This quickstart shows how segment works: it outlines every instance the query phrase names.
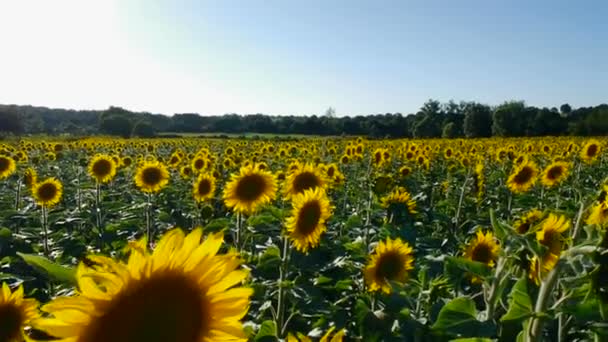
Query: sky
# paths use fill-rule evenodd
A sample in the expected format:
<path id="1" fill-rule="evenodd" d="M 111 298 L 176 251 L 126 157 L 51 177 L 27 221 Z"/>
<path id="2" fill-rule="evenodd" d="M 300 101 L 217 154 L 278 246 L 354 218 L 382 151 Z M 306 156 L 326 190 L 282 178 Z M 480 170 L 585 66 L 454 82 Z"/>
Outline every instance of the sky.
<path id="1" fill-rule="evenodd" d="M 525 100 L 529 105 L 553 107 L 568 103 L 575 107 L 595 105 L 608 101 L 608 1 L 534 0 L 384 1 L 334 0 L 199 1 L 161 0 L 0 0 L 0 103 L 79 109 L 103 109 L 113 105 L 133 110 L 167 114 L 196 112 L 205 115 L 262 113 L 276 115 L 302 115 L 323 114 L 328 107 L 334 107 L 338 115 L 362 115 L 374 113 L 414 113 L 430 98 L 444 102 L 466 100 L 496 105 L 508 100 Z"/>

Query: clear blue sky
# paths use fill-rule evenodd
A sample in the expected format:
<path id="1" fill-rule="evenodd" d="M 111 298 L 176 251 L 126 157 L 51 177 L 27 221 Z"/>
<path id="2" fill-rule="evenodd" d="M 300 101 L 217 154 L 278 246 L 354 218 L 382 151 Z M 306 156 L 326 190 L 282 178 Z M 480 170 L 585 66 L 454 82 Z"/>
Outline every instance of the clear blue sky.
<path id="1" fill-rule="evenodd" d="M 0 58 L 0 102 L 84 109 L 117 105 L 132 109 L 171 114 L 177 112 L 222 113 L 322 114 L 328 106 L 334 106 L 340 116 L 391 112 L 412 113 L 430 98 L 441 100 L 473 100 L 497 105 L 505 100 L 520 99 L 537 106 L 558 106 L 567 101 L 574 107 L 608 102 L 608 1 L 465 1 L 274 1 L 97 1 L 94 6 L 81 1 L 59 0 L 50 5 L 28 0 L 0 2 L 0 37 L 5 40 Z"/>

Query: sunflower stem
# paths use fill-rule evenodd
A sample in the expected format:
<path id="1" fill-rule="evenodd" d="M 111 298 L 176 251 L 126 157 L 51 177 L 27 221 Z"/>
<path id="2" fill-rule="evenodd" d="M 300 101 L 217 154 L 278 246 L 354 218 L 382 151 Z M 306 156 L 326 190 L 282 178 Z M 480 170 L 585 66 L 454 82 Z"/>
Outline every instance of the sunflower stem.
<path id="1" fill-rule="evenodd" d="M 236 225 L 235 242 L 235 246 L 240 253 L 241 250 L 241 244 L 242 224 L 242 216 L 240 212 L 237 212 L 236 219 Z"/>
<path id="2" fill-rule="evenodd" d="M 542 334 L 542 330 L 544 322 L 541 316 L 546 309 L 554 288 L 557 282 L 559 273 L 562 263 L 558 262 L 541 284 L 534 311 L 534 315 L 528 325 L 528 331 L 526 335 L 526 342 L 539 341 Z"/>
<path id="3" fill-rule="evenodd" d="M 469 179 L 470 175 L 470 168 L 465 177 L 465 179 L 461 188 L 458 205 L 454 221 L 454 226 L 455 230 L 458 227 L 461 210 L 464 199 L 464 195 L 467 183 Z"/>
<path id="4" fill-rule="evenodd" d="M 21 196 L 21 181 L 20 178 L 17 182 L 16 196 L 15 205 L 15 210 L 18 211 L 20 206 Z"/>
<path id="5" fill-rule="evenodd" d="M 146 212 L 145 210 L 146 220 L 146 235 L 148 243 L 149 244 L 151 243 L 152 239 L 152 218 L 151 220 L 152 212 L 152 196 L 149 192 L 147 195 Z"/>
<path id="6" fill-rule="evenodd" d="M 95 203 L 96 219 L 96 223 L 100 240 L 99 242 L 101 250 L 103 247 L 103 231 L 102 222 L 101 201 L 101 186 L 99 182 L 96 182 L 96 192 Z"/>
<path id="7" fill-rule="evenodd" d="M 42 218 L 43 238 L 43 245 L 44 253 L 45 257 L 48 257 L 50 253 L 49 249 L 48 240 L 48 210 L 47 208 L 44 204 L 42 207 Z"/>
<path id="8" fill-rule="evenodd" d="M 279 330 L 279 337 L 283 337 L 286 329 L 285 314 L 286 301 L 284 287 L 284 282 L 287 276 L 289 259 L 289 251 L 290 245 L 288 237 L 282 236 L 283 246 L 281 258 L 281 263 L 279 269 L 278 289 L 277 308 L 277 326 Z"/>

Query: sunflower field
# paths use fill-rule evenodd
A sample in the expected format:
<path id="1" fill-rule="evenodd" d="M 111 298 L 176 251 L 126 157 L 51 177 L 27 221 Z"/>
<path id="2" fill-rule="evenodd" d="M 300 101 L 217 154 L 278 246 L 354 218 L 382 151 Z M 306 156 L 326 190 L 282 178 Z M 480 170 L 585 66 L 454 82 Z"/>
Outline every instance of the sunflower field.
<path id="1" fill-rule="evenodd" d="M 463 140 L 368 140 L 361 138 L 235 139 L 171 138 L 119 140 L 114 138 L 46 139 L 34 137 L 22 140 L 4 140 L 0 146 L 0 341 L 68 341 L 72 342 L 147 341 L 604 341 L 608 340 L 608 157 L 605 138 L 502 138 Z"/>

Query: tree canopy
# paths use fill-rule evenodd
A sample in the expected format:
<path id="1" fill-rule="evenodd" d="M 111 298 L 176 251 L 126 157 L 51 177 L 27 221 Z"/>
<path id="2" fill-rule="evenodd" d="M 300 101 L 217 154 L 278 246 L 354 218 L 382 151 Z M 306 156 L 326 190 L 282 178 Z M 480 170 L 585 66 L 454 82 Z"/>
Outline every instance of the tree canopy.
<path id="1" fill-rule="evenodd" d="M 336 116 L 334 107 L 330 107 L 321 115 L 299 116 L 292 115 L 280 116 L 271 116 L 259 113 L 246 115 L 228 114 L 217 116 L 207 116 L 196 113 L 177 113 L 171 116 L 142 112 L 134 112 L 118 107 L 111 107 L 105 110 L 72 110 L 41 107 L 10 105 L 0 105 L 0 132 L 7 134 L 66 134 L 79 135 L 108 134 L 126 137 L 133 136 L 152 136 L 158 133 L 234 133 L 337 135 L 362 135 L 372 137 L 385 137 L 400 138 L 405 137 L 428 138 L 444 137 L 448 138 L 497 136 L 514 137 L 518 136 L 599 135 L 608 134 L 608 104 L 587 107 L 573 108 L 566 103 L 554 108 L 528 106 L 524 101 L 508 101 L 496 106 L 464 101 L 458 103 L 451 101 L 444 103 L 431 99 L 424 103 L 418 112 L 405 115 L 401 113 L 384 113 L 361 116 Z"/>

